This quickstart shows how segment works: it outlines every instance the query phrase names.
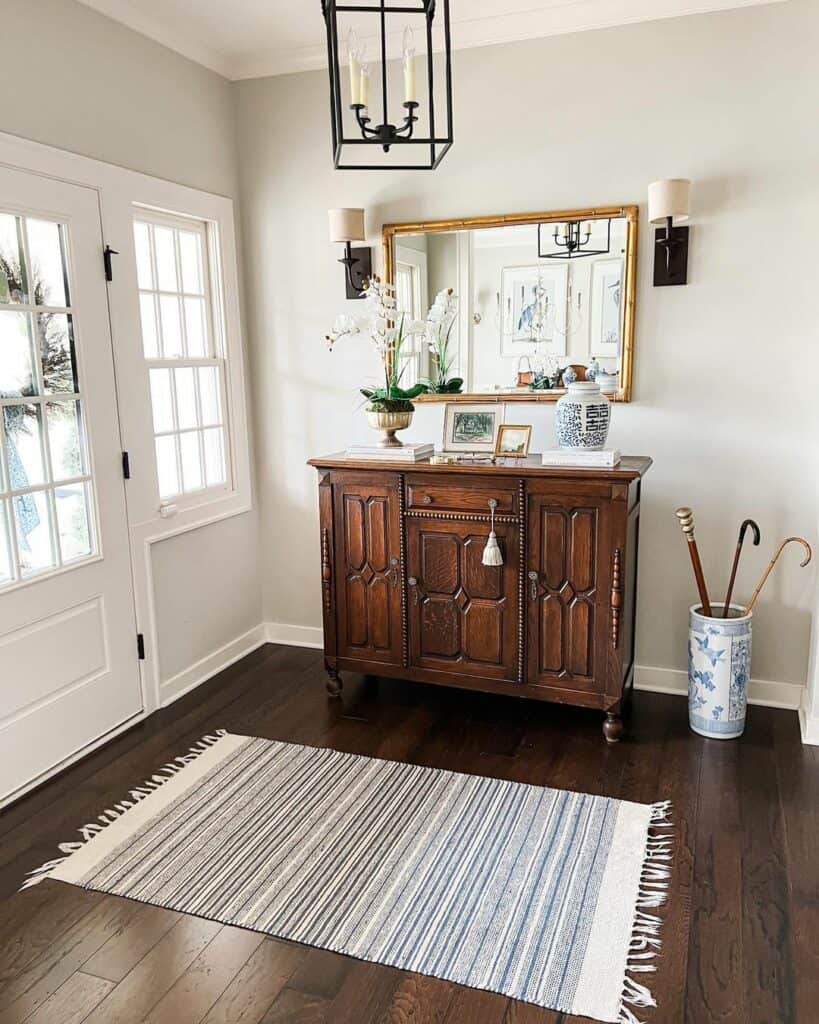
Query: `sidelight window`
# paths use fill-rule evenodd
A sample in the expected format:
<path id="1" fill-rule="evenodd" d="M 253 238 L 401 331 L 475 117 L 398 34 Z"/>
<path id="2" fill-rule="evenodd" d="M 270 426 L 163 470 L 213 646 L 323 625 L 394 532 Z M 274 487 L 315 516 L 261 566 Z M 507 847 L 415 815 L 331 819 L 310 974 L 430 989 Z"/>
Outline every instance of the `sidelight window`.
<path id="1" fill-rule="evenodd" d="M 135 215 L 134 227 L 143 352 L 149 374 L 154 444 L 160 498 L 166 503 L 182 495 L 229 490 L 232 473 L 227 433 L 226 396 L 227 361 L 221 313 L 221 285 L 209 223 L 142 210 Z"/>

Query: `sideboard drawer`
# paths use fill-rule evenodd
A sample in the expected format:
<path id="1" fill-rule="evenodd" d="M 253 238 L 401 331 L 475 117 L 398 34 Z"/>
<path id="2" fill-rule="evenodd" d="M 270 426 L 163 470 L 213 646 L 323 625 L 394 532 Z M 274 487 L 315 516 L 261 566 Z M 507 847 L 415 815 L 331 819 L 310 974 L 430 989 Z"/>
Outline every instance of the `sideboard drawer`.
<path id="1" fill-rule="evenodd" d="M 472 479 L 462 484 L 456 481 L 443 481 L 439 478 L 418 475 L 410 478 L 407 483 L 407 504 L 409 509 L 415 511 L 438 511 L 488 514 L 490 498 L 498 502 L 496 509 L 497 514 L 513 515 L 517 513 L 517 481 Z"/>

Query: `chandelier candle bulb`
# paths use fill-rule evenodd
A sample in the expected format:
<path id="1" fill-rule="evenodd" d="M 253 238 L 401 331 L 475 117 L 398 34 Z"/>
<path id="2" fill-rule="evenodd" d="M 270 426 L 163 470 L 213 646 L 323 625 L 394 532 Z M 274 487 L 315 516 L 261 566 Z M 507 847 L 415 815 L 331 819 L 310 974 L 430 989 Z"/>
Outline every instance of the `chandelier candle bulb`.
<path id="1" fill-rule="evenodd" d="M 370 91 L 370 70 L 368 64 L 361 64 L 359 102 L 365 107 L 369 107 Z"/>
<path id="2" fill-rule="evenodd" d="M 361 103 L 361 65 L 359 59 L 359 53 L 357 37 L 352 29 L 350 29 L 346 39 L 348 52 L 349 66 L 350 92 L 350 105 L 353 106 Z"/>
<path id="3" fill-rule="evenodd" d="M 407 26 L 404 31 L 403 42 L 404 68 L 404 81 L 405 103 L 411 103 L 416 101 L 415 51 L 413 33 L 411 27 Z"/>

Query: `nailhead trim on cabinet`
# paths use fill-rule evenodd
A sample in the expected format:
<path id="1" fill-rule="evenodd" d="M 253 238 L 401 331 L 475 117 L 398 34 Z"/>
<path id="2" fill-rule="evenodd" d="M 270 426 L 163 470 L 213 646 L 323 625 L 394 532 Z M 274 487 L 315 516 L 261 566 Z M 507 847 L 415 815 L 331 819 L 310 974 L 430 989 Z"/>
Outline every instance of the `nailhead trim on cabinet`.
<path id="1" fill-rule="evenodd" d="M 471 522 L 490 522 L 490 516 L 477 513 L 445 512 L 426 512 L 419 510 L 410 510 L 405 513 L 407 517 L 438 520 L 451 520 Z M 517 524 L 521 521 L 518 516 L 503 514 L 496 514 L 494 518 L 495 522 Z"/>
<path id="2" fill-rule="evenodd" d="M 621 573 L 621 552 L 618 547 L 613 554 L 612 583 L 610 599 L 611 611 L 611 639 L 613 648 L 617 649 L 619 642 L 620 621 L 622 604 L 623 591 Z"/>

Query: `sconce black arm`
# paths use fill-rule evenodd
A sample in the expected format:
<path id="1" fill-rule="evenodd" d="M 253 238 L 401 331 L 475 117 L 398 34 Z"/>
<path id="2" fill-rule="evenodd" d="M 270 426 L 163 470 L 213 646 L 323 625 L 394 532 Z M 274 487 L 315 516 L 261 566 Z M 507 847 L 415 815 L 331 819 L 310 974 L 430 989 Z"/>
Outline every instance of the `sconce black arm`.
<path id="1" fill-rule="evenodd" d="M 353 252 L 351 244 L 348 240 L 345 244 L 345 255 L 338 261 L 345 266 L 345 272 L 348 298 L 363 298 L 362 294 L 372 274 L 371 250 L 367 248 L 356 249 L 356 256 Z"/>

